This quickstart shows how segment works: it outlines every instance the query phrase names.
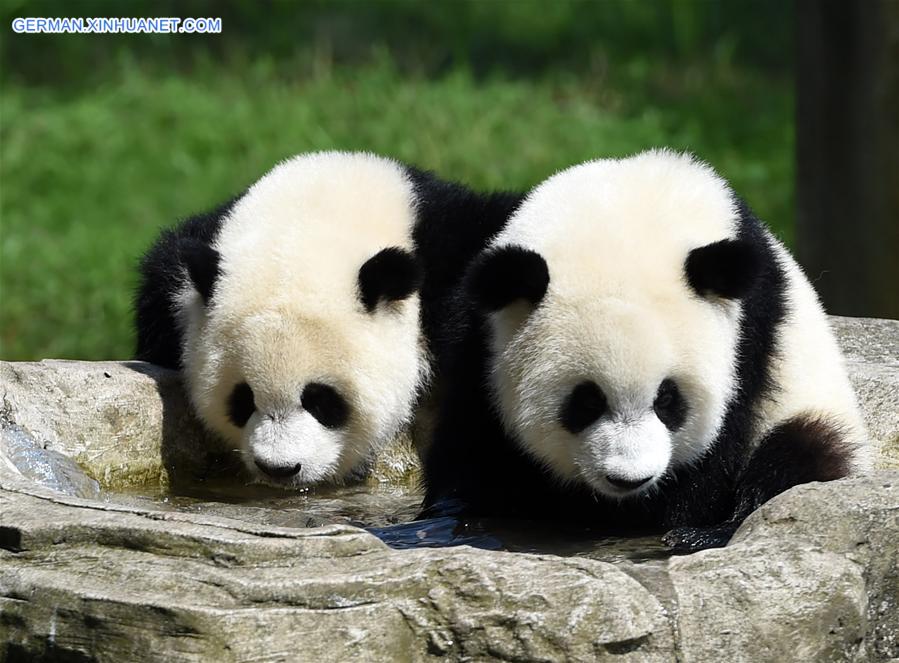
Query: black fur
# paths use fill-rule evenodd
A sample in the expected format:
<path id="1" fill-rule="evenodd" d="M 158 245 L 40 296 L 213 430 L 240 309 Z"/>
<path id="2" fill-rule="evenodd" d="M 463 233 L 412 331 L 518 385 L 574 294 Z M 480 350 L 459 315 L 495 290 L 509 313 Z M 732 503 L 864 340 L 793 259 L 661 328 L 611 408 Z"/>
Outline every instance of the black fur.
<path id="1" fill-rule="evenodd" d="M 607 411 L 608 407 L 605 395 L 596 383 L 592 381 L 585 381 L 575 387 L 564 403 L 560 417 L 560 421 L 563 427 L 573 433 L 579 433 L 602 416 Z"/>
<path id="2" fill-rule="evenodd" d="M 302 407 L 311 414 L 321 424 L 327 428 L 336 429 L 344 426 L 349 418 L 349 406 L 345 399 L 331 386 L 320 383 L 308 383 L 304 389 L 301 396 Z"/>
<path id="3" fill-rule="evenodd" d="M 183 287 L 186 278 L 192 278 L 188 273 L 188 265 L 184 262 L 185 253 L 203 253 L 197 246 L 211 247 L 219 233 L 223 219 L 227 215 L 238 198 L 234 198 L 211 212 L 191 217 L 173 228 L 162 231 L 158 239 L 141 260 L 139 268 L 139 283 L 135 301 L 135 317 L 137 336 L 136 358 L 170 368 L 181 368 L 181 333 L 175 319 L 175 302 L 173 298 Z M 207 295 L 212 295 L 214 284 L 210 284 Z M 214 272 L 219 271 L 216 264 Z"/>
<path id="4" fill-rule="evenodd" d="M 815 481 L 829 481 L 848 476 L 852 449 L 847 446 L 843 432 L 833 423 L 813 415 L 794 418 L 778 425 L 764 437 L 741 472 L 736 487 L 734 512 L 726 522 L 709 528 L 689 527 L 675 528 L 665 536 L 666 543 L 676 549 L 685 551 L 725 545 L 745 518 L 768 500 L 794 486 Z"/>
<path id="5" fill-rule="evenodd" d="M 687 404 L 674 380 L 670 379 L 664 379 L 660 386 L 653 407 L 656 414 L 669 430 L 674 431 L 680 428 L 686 419 L 687 411 Z"/>
<path id="6" fill-rule="evenodd" d="M 213 294 L 216 282 L 220 275 L 220 254 L 210 246 L 194 239 L 184 238 L 179 245 L 180 259 L 185 266 L 188 274 L 195 287 L 203 300 L 204 304 L 208 306 Z"/>
<path id="7" fill-rule="evenodd" d="M 487 251 L 472 266 L 470 273 L 469 291 L 477 303 L 488 312 L 496 311 L 518 300 L 524 300 L 535 306 L 541 301 L 546 292 L 549 282 L 549 272 L 545 260 L 536 252 L 517 246 L 505 246 L 498 249 Z"/>
<path id="8" fill-rule="evenodd" d="M 239 428 L 244 427 L 256 409 L 253 391 L 246 381 L 235 386 L 228 400 L 228 406 L 227 410 L 229 419 Z"/>
<path id="9" fill-rule="evenodd" d="M 439 179 L 434 174 L 409 166 L 407 171 L 415 187 L 418 221 L 413 233 L 417 257 L 424 270 L 424 278 L 420 289 L 422 325 L 430 353 L 435 359 L 435 381 L 441 380 L 452 355 L 451 349 L 465 332 L 468 323 L 465 317 L 462 281 L 470 263 L 504 226 L 523 198 L 520 194 L 505 192 L 480 194 L 458 183 Z"/>
<path id="10" fill-rule="evenodd" d="M 712 294 L 731 299 L 743 297 L 751 288 L 760 271 L 762 257 L 754 244 L 739 238 L 722 240 L 690 251 L 685 264 L 685 272 L 690 286 L 700 295 Z"/>
<path id="11" fill-rule="evenodd" d="M 650 492 L 616 503 L 581 485 L 564 486 L 524 452 L 505 432 L 489 394 L 489 329 L 482 309 L 460 292 L 451 301 L 455 309 L 446 315 L 454 324 L 454 335 L 440 351 L 445 367 L 444 395 L 424 467 L 426 490 L 423 516 L 440 515 L 444 504 L 467 515 L 570 520 L 596 528 L 599 534 L 657 532 L 678 528 L 669 541 L 679 546 L 678 530 L 688 546 L 722 545 L 752 508 L 791 485 L 815 479 L 832 479 L 845 473 L 838 452 L 832 462 L 830 450 L 840 448 L 832 436 L 805 426 L 790 425 L 772 433 L 754 454 L 748 447 L 755 403 L 771 389 L 769 367 L 778 350 L 776 342 L 786 311 L 785 276 L 760 222 L 741 200 L 738 238 L 725 249 L 705 253 L 693 275 L 716 263 L 714 256 L 731 255 L 741 266 L 721 281 L 706 280 L 701 288 L 725 296 L 740 292 L 743 310 L 738 339 L 736 377 L 739 388 L 727 408 L 721 431 L 708 453 L 692 466 L 675 468 Z M 668 394 L 660 404 L 672 426 L 681 425 L 687 407 L 668 386 L 661 390 Z M 805 440 L 792 455 L 784 451 L 799 436 Z M 770 473 L 775 464 L 779 469 L 775 476 Z"/>
<path id="12" fill-rule="evenodd" d="M 422 269 L 413 255 L 399 247 L 389 247 L 380 251 L 365 262 L 359 270 L 358 281 L 360 299 L 368 312 L 373 312 L 380 300 L 391 302 L 405 299 L 420 288 L 422 277 Z"/>
<path id="13" fill-rule="evenodd" d="M 809 415 L 797 417 L 780 424 L 768 433 L 754 452 L 742 473 L 737 494 L 737 514 L 741 520 L 772 497 L 796 485 L 816 481 L 830 481 L 847 476 L 850 470 L 852 449 L 847 446 L 845 433 L 834 423 L 816 416 Z"/>

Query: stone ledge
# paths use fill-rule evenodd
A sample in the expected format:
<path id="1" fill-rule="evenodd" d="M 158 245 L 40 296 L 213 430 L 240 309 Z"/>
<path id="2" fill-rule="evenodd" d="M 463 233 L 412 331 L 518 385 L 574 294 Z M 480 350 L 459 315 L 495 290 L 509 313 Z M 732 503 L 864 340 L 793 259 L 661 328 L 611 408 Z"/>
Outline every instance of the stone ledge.
<path id="1" fill-rule="evenodd" d="M 878 466 L 885 468 L 899 468 L 899 321 L 893 320 L 854 318 L 831 316 L 831 324 L 846 358 L 848 371 L 857 395 L 870 437 L 879 448 Z"/>
<path id="2" fill-rule="evenodd" d="M 477 550 L 470 547 L 392 551 L 364 531 L 342 526 L 301 530 L 250 525 L 229 519 L 119 508 L 49 493 L 0 468 L 0 626 L 5 631 L 6 657 L 69 656 L 74 660 L 221 660 L 301 658 L 312 660 L 450 660 L 496 658 L 506 660 L 765 661 L 805 660 L 888 661 L 899 656 L 899 536 L 899 472 L 885 471 L 871 477 L 797 487 L 774 499 L 749 518 L 728 547 L 652 563 L 615 565 L 586 559 Z"/>
<path id="3" fill-rule="evenodd" d="M 252 526 L 240 521 L 115 507 L 51 494 L 0 470 L 0 623 L 6 630 L 7 651 L 26 657 L 47 653 L 103 660 L 238 660 L 300 657 L 307 660 L 420 660 L 434 656 L 551 659 L 560 651 L 577 660 L 611 658 L 610 652 L 632 647 L 660 661 L 662 648 L 670 646 L 670 634 L 661 605 L 638 582 L 608 563 L 460 548 L 395 552 L 365 531 L 343 526 L 302 530 Z"/>

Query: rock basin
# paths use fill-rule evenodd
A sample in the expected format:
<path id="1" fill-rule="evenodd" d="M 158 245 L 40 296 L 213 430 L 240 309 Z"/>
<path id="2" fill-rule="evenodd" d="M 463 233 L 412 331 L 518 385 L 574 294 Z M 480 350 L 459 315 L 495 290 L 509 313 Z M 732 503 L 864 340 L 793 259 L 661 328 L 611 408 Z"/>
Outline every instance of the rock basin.
<path id="1" fill-rule="evenodd" d="M 899 322 L 834 319 L 883 469 L 871 477 L 800 486 L 769 502 L 747 520 L 727 548 L 670 558 L 655 540 L 599 541 L 518 524 L 474 523 L 460 531 L 451 522 L 411 526 L 412 548 L 392 549 L 372 533 L 408 520 L 417 508 L 416 456 L 408 439 L 397 440 L 360 486 L 290 495 L 241 492 L 233 458 L 204 435 L 186 408 L 177 374 L 141 363 L 0 363 L 3 397 L 0 418 L 0 660 L 311 660 L 418 660 L 431 659 L 700 661 L 893 660 L 899 653 Z M 480 546 L 432 547 L 427 545 L 466 542 Z"/>

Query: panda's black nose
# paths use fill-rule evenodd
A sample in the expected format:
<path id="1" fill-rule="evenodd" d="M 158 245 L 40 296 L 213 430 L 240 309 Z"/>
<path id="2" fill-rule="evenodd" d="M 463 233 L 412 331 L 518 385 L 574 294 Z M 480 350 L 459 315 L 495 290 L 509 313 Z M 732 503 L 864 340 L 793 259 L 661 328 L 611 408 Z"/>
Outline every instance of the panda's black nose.
<path id="1" fill-rule="evenodd" d="M 297 474 L 301 468 L 301 462 L 294 465 L 279 465 L 267 463 L 258 459 L 255 459 L 256 466 L 264 473 L 274 478 L 286 478 Z"/>
<path id="2" fill-rule="evenodd" d="M 615 487 L 625 490 L 633 490 L 643 485 L 652 479 L 652 476 L 644 478 L 633 480 L 617 477 L 610 475 L 606 475 L 606 480 Z"/>

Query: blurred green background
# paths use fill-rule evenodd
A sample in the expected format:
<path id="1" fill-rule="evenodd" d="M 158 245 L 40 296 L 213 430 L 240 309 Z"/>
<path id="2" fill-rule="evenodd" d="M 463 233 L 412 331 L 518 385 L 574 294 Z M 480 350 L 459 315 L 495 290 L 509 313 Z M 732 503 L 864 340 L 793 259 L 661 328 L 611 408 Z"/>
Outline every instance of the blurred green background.
<path id="1" fill-rule="evenodd" d="M 784 240 L 793 241 L 793 156 L 792 5 L 781 1 L 605 0 L 394 0 L 381 2 L 39 1 L 5 1 L 0 10 L 0 303 L 0 358 L 21 360 L 45 358 L 120 359 L 133 354 L 131 308 L 137 260 L 163 226 L 218 203 L 255 181 L 277 161 L 298 152 L 332 148 L 370 150 L 410 162 L 479 187 L 527 189 L 558 169 L 592 157 L 625 155 L 655 145 L 691 150 L 720 170 Z M 143 16 L 222 17 L 224 30 L 218 35 L 17 35 L 9 27 L 17 16 Z"/>

